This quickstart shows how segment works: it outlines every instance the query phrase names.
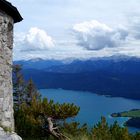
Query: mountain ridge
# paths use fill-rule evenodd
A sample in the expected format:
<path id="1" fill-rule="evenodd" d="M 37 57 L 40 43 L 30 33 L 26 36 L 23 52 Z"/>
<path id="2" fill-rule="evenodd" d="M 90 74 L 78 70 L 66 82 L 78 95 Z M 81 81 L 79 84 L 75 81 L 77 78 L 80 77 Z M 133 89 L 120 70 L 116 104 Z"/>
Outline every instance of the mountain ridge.
<path id="1" fill-rule="evenodd" d="M 48 60 L 50 61 L 43 60 L 39 60 L 39 64 L 38 62 L 30 61 L 23 63 L 23 69 L 22 71 L 27 81 L 31 77 L 35 82 L 38 88 L 61 88 L 71 90 L 77 90 L 88 91 L 99 94 L 104 95 L 108 95 L 118 97 L 122 97 L 134 99 L 140 99 L 140 58 L 130 57 L 132 58 L 123 57 L 117 58 L 119 57 L 113 57 L 113 58 L 92 59 L 84 61 L 79 60 L 75 60 L 70 63 L 63 63 L 62 61 Z M 13 63 L 17 64 L 21 64 L 21 60 L 19 63 L 19 61 Z"/>

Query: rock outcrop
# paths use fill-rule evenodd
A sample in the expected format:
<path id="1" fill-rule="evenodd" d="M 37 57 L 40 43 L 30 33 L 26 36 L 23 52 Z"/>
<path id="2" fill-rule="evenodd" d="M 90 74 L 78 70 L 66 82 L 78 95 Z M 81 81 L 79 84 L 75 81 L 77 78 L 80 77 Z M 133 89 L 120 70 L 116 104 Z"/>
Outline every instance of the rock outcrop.
<path id="1" fill-rule="evenodd" d="M 4 129 L 0 127 L 0 140 L 22 140 L 21 137 L 19 137 L 16 133 L 12 132 L 6 132 L 3 130 Z"/>

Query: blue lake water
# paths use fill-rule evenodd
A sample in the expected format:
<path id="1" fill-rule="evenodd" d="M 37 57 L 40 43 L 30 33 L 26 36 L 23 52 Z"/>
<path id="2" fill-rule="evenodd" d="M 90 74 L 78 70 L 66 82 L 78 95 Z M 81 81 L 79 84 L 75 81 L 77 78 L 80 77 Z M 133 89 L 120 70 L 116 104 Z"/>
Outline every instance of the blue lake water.
<path id="1" fill-rule="evenodd" d="M 40 91 L 42 95 L 42 97 L 47 97 L 48 99 L 52 99 L 55 101 L 53 102 L 65 103 L 63 102 L 69 103 L 73 103 L 78 106 L 80 107 L 80 111 L 77 117 L 74 118 L 74 120 L 78 121 L 83 124 L 86 123 L 90 126 L 92 127 L 95 124 L 100 120 L 101 116 L 105 116 L 109 124 L 111 124 L 115 121 L 118 121 L 120 125 L 124 125 L 122 124 L 129 118 L 112 118 L 110 115 L 111 113 L 125 111 L 132 109 L 136 109 L 140 108 L 140 100 L 132 100 L 123 98 L 111 97 L 102 96 L 88 92 L 75 91 L 59 89 L 40 89 Z M 133 128 L 129 128 L 130 132 L 140 130 Z"/>

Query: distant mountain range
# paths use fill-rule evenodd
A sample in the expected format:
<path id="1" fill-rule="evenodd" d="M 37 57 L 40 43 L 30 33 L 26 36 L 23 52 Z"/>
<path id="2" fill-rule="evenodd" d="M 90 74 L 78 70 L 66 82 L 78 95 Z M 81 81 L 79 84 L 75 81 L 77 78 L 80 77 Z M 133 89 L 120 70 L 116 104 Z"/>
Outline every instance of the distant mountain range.
<path id="1" fill-rule="evenodd" d="M 135 99 L 140 99 L 140 58 L 121 56 L 111 56 L 113 57 L 95 58 L 88 60 L 76 60 L 70 61 L 66 60 L 62 61 L 58 60 L 52 60 L 34 59 L 26 61 L 15 61 L 14 64 L 21 64 L 23 68 L 23 73 L 27 81 L 31 77 L 35 82 L 38 88 L 60 88 L 72 90 L 77 90 L 88 91 L 93 92 L 98 94 L 114 96 L 119 97 L 123 97 Z"/>

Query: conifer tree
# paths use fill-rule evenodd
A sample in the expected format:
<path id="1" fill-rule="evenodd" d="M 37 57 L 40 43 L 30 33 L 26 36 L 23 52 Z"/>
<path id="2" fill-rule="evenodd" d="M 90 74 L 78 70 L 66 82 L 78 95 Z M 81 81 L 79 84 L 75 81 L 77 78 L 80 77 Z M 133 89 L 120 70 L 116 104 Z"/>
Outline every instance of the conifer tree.
<path id="1" fill-rule="evenodd" d="M 48 100 L 49 99 L 45 98 L 42 99 L 32 80 L 31 78 L 27 83 L 26 83 L 21 73 L 21 68 L 19 65 L 15 65 L 13 70 L 13 74 L 14 94 L 14 98 L 15 98 L 14 102 L 16 107 L 15 110 L 15 123 L 16 129 L 18 133 L 19 134 L 24 137 L 31 136 L 48 136 L 49 133 L 58 139 L 62 140 L 63 139 L 68 139 L 67 137 L 62 134 L 59 130 L 59 124 L 65 120 L 65 119 L 76 116 L 78 113 L 80 108 L 76 106 L 73 104 L 69 104 L 63 103 L 65 104 L 54 103 L 53 100 L 48 101 Z"/>
<path id="2" fill-rule="evenodd" d="M 94 127 L 92 131 L 93 131 L 93 139 L 96 140 L 111 140 L 111 135 L 109 131 L 109 126 L 106 121 L 106 118 L 105 117 L 101 117 L 101 122 L 100 122 L 96 125 Z"/>
<path id="3" fill-rule="evenodd" d="M 25 97 L 24 98 L 25 92 L 25 83 L 23 77 L 23 75 L 21 73 L 21 66 L 19 65 L 14 65 L 13 68 L 13 91 L 14 101 L 14 105 L 15 109 L 18 109 L 20 106 L 24 101 Z"/>
<path id="4" fill-rule="evenodd" d="M 36 88 L 34 83 L 33 83 L 32 79 L 29 79 L 29 80 L 26 85 L 25 90 L 25 102 L 28 104 L 30 104 L 34 97 L 35 98 L 38 100 L 40 99 L 40 94 Z"/>

